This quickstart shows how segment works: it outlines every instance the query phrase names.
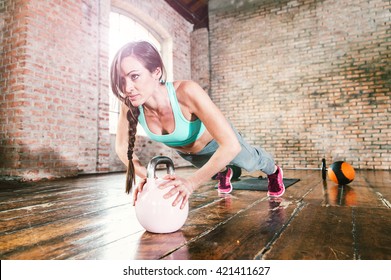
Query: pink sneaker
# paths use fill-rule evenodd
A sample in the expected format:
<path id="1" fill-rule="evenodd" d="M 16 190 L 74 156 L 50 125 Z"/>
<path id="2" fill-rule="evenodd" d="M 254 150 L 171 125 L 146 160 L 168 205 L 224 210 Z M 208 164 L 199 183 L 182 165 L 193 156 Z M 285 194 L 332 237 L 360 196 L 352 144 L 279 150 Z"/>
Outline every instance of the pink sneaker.
<path id="1" fill-rule="evenodd" d="M 281 168 L 277 166 L 277 170 L 274 174 L 268 175 L 268 191 L 267 195 L 270 197 L 279 197 L 283 195 L 285 191 L 285 187 L 283 181 L 283 172 Z"/>
<path id="2" fill-rule="evenodd" d="M 227 167 L 226 171 L 222 172 L 219 172 L 216 177 L 217 180 L 219 180 L 218 188 L 218 192 L 221 193 L 229 194 L 232 190 L 233 188 L 231 182 L 231 180 L 233 173 L 232 169 L 229 167 Z"/>

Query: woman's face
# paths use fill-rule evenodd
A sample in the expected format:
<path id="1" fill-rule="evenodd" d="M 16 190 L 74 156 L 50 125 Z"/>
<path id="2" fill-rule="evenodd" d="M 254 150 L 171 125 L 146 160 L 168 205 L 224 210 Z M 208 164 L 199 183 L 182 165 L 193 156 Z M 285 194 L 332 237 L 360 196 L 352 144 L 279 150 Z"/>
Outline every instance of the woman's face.
<path id="1" fill-rule="evenodd" d="M 121 81 L 124 85 L 124 92 L 125 96 L 129 99 L 132 105 L 136 107 L 145 103 L 148 98 L 153 94 L 159 84 L 160 69 L 158 68 L 152 73 L 137 59 L 133 56 L 129 56 L 124 58 L 121 62 Z"/>

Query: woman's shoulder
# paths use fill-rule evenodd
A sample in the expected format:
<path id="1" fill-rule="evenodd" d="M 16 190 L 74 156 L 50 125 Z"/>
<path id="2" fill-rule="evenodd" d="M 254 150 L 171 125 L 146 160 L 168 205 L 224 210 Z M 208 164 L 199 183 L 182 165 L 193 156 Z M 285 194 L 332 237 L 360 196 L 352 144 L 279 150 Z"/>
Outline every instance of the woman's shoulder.
<path id="1" fill-rule="evenodd" d="M 197 83 L 195 81 L 189 80 L 178 80 L 173 82 L 173 85 L 177 94 L 177 95 L 189 97 L 189 98 L 204 94 L 205 93 L 201 86 Z"/>
<path id="2" fill-rule="evenodd" d="M 197 108 L 199 108 L 206 104 L 208 106 L 210 106 L 209 102 L 211 102 L 209 95 L 205 92 L 199 84 L 191 80 L 183 80 L 181 81 L 176 81 L 173 83 L 176 91 L 176 95 L 179 103 L 189 109 L 189 111 L 193 113 L 198 111 Z M 203 104 L 202 106 L 199 104 Z"/>

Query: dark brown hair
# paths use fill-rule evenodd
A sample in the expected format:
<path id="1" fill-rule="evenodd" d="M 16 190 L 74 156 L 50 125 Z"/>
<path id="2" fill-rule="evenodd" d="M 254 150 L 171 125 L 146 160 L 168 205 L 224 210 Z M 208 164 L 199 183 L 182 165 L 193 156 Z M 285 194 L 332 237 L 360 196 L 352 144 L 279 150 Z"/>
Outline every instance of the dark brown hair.
<path id="1" fill-rule="evenodd" d="M 160 54 L 154 46 L 148 42 L 145 41 L 129 42 L 121 48 L 116 54 L 111 65 L 111 87 L 115 96 L 129 108 L 127 115 L 127 119 L 129 123 L 128 133 L 129 137 L 127 156 L 129 161 L 128 164 L 126 180 L 126 192 L 130 193 L 132 187 L 135 183 L 135 169 L 132 161 L 136 135 L 137 129 L 138 117 L 140 113 L 139 109 L 131 104 L 130 100 L 126 97 L 125 92 L 126 85 L 122 76 L 120 67 L 122 59 L 126 57 L 133 56 L 142 63 L 144 67 L 152 73 L 158 68 L 160 68 L 162 73 L 160 80 L 163 84 L 164 82 L 163 78 L 165 73 L 163 63 Z"/>

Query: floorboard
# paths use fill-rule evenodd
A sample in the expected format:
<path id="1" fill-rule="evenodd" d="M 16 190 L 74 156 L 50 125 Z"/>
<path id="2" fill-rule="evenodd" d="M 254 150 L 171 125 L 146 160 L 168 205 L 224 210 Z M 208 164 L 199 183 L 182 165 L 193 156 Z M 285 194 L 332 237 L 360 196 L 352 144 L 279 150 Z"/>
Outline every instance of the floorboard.
<path id="1" fill-rule="evenodd" d="M 301 180 L 288 188 L 284 196 L 278 199 L 268 199 L 265 191 L 234 190 L 230 195 L 219 195 L 214 187 L 216 181 L 210 180 L 194 192 L 190 200 L 190 211 L 186 223 L 179 231 L 169 234 L 154 234 L 145 231 L 137 221 L 131 196 L 124 193 L 124 173 L 81 176 L 76 178 L 26 183 L 0 182 L 0 258 L 4 260 L 11 259 L 106 259 L 154 259 L 233 260 L 238 259 L 291 260 L 318 260 L 391 259 L 391 171 L 358 170 L 354 181 L 346 186 L 338 186 L 329 180 L 323 181 L 319 170 L 284 170 L 285 177 Z M 175 173 L 185 176 L 194 172 L 194 168 L 178 168 Z M 264 176 L 261 172 L 249 173 L 244 172 L 243 176 Z"/>

